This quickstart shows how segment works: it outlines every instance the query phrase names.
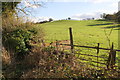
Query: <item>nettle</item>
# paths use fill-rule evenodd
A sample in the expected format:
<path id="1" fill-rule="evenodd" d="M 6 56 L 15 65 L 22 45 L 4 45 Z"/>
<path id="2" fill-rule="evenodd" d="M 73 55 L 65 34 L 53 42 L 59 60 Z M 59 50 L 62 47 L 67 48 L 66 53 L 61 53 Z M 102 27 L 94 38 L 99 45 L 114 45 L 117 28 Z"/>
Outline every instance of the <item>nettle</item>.
<path id="1" fill-rule="evenodd" d="M 18 29 L 16 30 L 15 30 L 11 32 L 5 34 L 4 37 L 4 42 L 6 47 L 7 45 L 7 48 L 13 51 L 18 54 L 23 54 L 29 51 L 30 51 L 31 47 L 30 42 L 32 38 L 32 36 L 33 38 L 36 33 L 37 33 L 35 29 L 27 30 Z"/>

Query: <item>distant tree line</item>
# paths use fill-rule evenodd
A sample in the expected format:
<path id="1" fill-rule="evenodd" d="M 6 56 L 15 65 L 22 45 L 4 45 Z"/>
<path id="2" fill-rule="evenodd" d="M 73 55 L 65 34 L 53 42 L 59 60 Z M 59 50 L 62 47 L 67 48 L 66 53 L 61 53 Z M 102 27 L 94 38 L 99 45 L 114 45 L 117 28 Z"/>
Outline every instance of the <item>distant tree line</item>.
<path id="1" fill-rule="evenodd" d="M 50 17 L 48 21 L 46 20 L 38 22 L 37 23 L 37 24 L 41 24 L 49 22 L 52 22 L 54 20 L 51 18 Z"/>
<path id="2" fill-rule="evenodd" d="M 120 11 L 116 12 L 118 13 L 110 14 L 106 14 L 104 12 L 101 16 L 103 19 L 111 21 L 119 22 L 120 24 Z"/>

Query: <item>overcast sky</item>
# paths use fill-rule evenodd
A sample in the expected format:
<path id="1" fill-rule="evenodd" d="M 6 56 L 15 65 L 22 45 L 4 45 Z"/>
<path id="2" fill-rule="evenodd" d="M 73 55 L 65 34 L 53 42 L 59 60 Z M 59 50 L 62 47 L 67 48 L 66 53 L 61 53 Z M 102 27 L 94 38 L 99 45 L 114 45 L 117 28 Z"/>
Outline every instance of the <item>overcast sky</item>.
<path id="1" fill-rule="evenodd" d="M 113 13 L 118 11 L 118 4 L 119 0 L 36 0 L 34 1 L 39 2 L 43 1 L 42 7 L 35 6 L 33 5 L 31 13 L 31 16 L 29 16 L 29 19 L 35 22 L 45 20 L 49 20 L 47 19 L 52 18 L 56 20 L 61 19 L 65 19 L 69 17 L 71 17 L 73 19 L 79 20 L 87 18 L 92 18 L 92 17 L 96 18 L 100 18 L 100 14 L 104 13 L 113 14 Z M 31 5 L 30 4 L 26 2 L 23 1 L 21 4 L 25 4 L 27 6 Z"/>

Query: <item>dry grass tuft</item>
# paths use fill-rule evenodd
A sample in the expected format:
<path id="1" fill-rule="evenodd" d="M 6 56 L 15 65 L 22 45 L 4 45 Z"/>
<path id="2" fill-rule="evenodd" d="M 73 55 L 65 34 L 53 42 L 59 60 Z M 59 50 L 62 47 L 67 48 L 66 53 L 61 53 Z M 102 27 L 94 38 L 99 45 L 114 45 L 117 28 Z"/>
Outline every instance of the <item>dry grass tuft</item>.
<path id="1" fill-rule="evenodd" d="M 2 26 L 3 30 L 8 31 L 6 32 L 10 32 L 17 29 L 28 29 L 33 27 L 35 25 L 31 22 L 24 22 L 24 20 L 21 16 L 21 18 L 17 18 L 13 16 L 10 16 L 6 18 L 2 18 Z"/>
<path id="2" fill-rule="evenodd" d="M 72 54 L 68 52 L 60 51 L 55 49 L 49 50 L 44 49 L 46 48 L 41 48 L 37 47 L 32 49 L 31 53 L 27 54 L 24 59 L 17 61 L 13 61 L 16 63 L 8 65 L 7 67 L 3 72 L 4 77 L 9 78 L 19 78 L 23 79 L 30 78 L 74 78 L 98 78 L 96 77 L 105 78 L 116 78 L 118 77 L 116 72 L 114 71 L 107 71 L 101 70 L 97 71 L 98 73 L 98 75 L 96 74 L 96 69 L 91 68 L 86 64 L 81 62 Z M 5 61 L 9 60 L 6 58 L 4 59 L 7 59 L 3 61 Z M 112 75 L 114 76 L 111 76 Z"/>
<path id="3" fill-rule="evenodd" d="M 8 65 L 11 63 L 11 57 L 9 53 L 8 54 L 7 50 L 5 50 L 4 46 L 2 49 L 2 60 L 3 66 Z"/>

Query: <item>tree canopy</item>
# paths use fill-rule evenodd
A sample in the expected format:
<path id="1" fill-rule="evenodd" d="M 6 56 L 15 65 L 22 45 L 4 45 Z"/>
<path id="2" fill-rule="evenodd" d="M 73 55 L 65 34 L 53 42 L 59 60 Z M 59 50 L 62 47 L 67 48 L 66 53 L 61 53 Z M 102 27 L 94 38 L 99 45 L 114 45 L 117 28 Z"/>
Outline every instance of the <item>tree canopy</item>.
<path id="1" fill-rule="evenodd" d="M 14 2 L 16 1 L 12 2 L 2 2 L 2 15 L 3 13 L 4 17 L 9 17 L 7 16 L 12 15 L 17 12 L 15 11 L 17 10 L 15 10 L 17 6 L 20 2 Z"/>

